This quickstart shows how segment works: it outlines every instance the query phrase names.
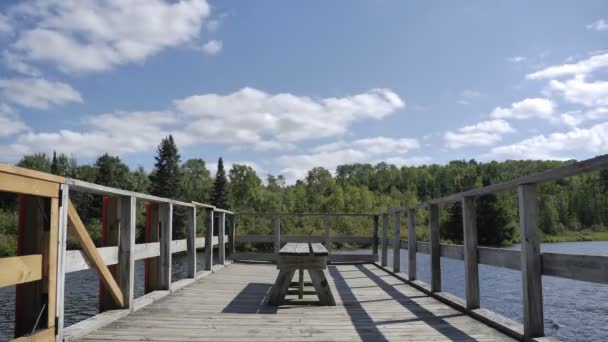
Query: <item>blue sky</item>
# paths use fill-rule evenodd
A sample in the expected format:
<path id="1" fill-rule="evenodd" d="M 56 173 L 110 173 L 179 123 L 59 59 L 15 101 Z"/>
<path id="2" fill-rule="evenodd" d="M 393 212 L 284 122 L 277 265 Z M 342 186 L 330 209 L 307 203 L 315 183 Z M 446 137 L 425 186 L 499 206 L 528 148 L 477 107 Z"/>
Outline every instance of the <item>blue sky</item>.
<path id="1" fill-rule="evenodd" d="M 388 161 L 400 165 L 443 163 L 455 159 L 501 160 L 508 159 L 583 159 L 608 152 L 608 4 L 604 1 L 512 1 L 504 2 L 470 1 L 256 1 L 153 0 L 117 1 L 36 0 L 0 3 L 0 42 L 2 46 L 0 76 L 0 162 L 15 162 L 25 153 L 59 151 L 75 156 L 80 162 L 90 162 L 103 151 L 118 155 L 130 165 L 152 169 L 154 151 L 163 135 L 174 134 L 183 159 L 201 157 L 212 165 L 220 155 L 229 163 L 249 163 L 261 174 L 283 174 L 293 181 L 315 165 L 333 169 L 341 163 Z"/>

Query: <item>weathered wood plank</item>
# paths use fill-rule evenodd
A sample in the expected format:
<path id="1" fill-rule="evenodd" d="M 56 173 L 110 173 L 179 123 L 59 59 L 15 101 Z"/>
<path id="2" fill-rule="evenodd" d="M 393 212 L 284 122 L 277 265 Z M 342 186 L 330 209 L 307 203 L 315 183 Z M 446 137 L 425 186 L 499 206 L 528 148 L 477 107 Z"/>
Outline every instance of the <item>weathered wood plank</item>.
<path id="1" fill-rule="evenodd" d="M 25 283 L 42 279 L 42 254 L 36 254 L 32 255 L 0 258 L 0 288 L 13 285 Z"/>
<path id="2" fill-rule="evenodd" d="M 464 252 L 465 274 L 465 284 L 466 304 L 468 310 L 473 310 L 480 307 L 480 300 L 479 277 L 478 269 L 477 246 L 477 229 L 476 222 L 475 199 L 474 197 L 464 197 L 462 201 L 463 231 L 464 229 Z"/>
<path id="3" fill-rule="evenodd" d="M 395 213 L 394 216 L 393 231 L 394 229 L 393 240 L 393 272 L 397 273 L 400 272 L 400 251 L 401 247 L 400 234 L 400 213 Z"/>
<path id="4" fill-rule="evenodd" d="M 498 248 L 484 247 L 478 247 L 478 254 L 479 264 L 483 264 L 498 267 L 511 269 L 516 270 L 520 270 L 520 251 L 514 250 L 510 250 Z"/>
<path id="5" fill-rule="evenodd" d="M 539 337 L 544 335 L 542 287 L 540 245 L 540 239 L 538 225 L 538 204 L 536 188 L 536 184 L 527 184 L 518 186 L 519 212 L 520 223 L 521 253 L 522 297 L 523 301 L 524 335 L 529 338 L 535 337 Z"/>
<path id="6" fill-rule="evenodd" d="M 46 197 L 57 198 L 59 195 L 60 184 L 48 181 L 31 178 L 24 176 L 5 173 L 0 173 L 0 191 L 2 191 Z"/>
<path id="7" fill-rule="evenodd" d="M 273 223 L 274 243 L 274 254 L 278 253 L 281 248 L 281 242 L 280 221 L 280 216 L 274 214 L 273 219 Z"/>
<path id="8" fill-rule="evenodd" d="M 440 247 L 441 257 L 444 257 L 452 259 L 460 260 L 464 260 L 464 247 L 463 245 L 459 245 L 441 244 Z"/>
<path id="9" fill-rule="evenodd" d="M 416 213 L 414 209 L 410 209 L 408 212 L 408 279 L 411 281 L 416 280 L 416 253 L 417 249 L 416 242 L 416 222 L 415 224 Z"/>
<path id="10" fill-rule="evenodd" d="M 214 228 L 214 212 L 212 208 L 206 208 L 205 210 L 206 220 L 205 241 L 207 245 L 205 247 L 205 270 L 211 271 L 213 267 L 213 244 L 208 244 L 209 241 L 213 242 Z"/>
<path id="11" fill-rule="evenodd" d="M 187 261 L 186 272 L 188 278 L 194 278 L 196 274 L 196 217 L 197 219 L 196 207 L 187 209 L 187 214 L 186 231 L 187 235 Z"/>
<path id="12" fill-rule="evenodd" d="M 225 243 L 225 231 L 226 217 L 224 212 L 219 212 L 218 215 L 218 263 L 224 265 L 226 260 Z"/>
<path id="13" fill-rule="evenodd" d="M 308 271 L 316 292 L 319 299 L 320 305 L 325 306 L 335 306 L 336 304 L 335 300 L 332 293 L 331 289 L 326 278 L 323 270 L 313 269 L 308 268 Z"/>
<path id="14" fill-rule="evenodd" d="M 325 231 L 324 236 L 324 242 L 326 247 L 330 254 L 331 252 L 332 247 L 331 232 L 331 220 L 330 216 L 324 216 L 324 227 Z"/>
<path id="15" fill-rule="evenodd" d="M 328 250 L 320 243 L 310 243 L 311 251 L 315 256 L 328 256 L 329 254 Z"/>
<path id="16" fill-rule="evenodd" d="M 430 265 L 431 269 L 431 282 L 430 287 L 432 292 L 440 292 L 442 287 L 441 280 L 441 265 L 440 258 L 441 254 L 440 245 L 439 222 L 439 209 L 438 205 L 431 205 L 429 209 L 430 243 L 429 244 L 431 259 Z"/>
<path id="17" fill-rule="evenodd" d="M 604 284 L 608 284 L 608 256 L 575 255 L 556 253 L 542 253 L 542 273 L 545 275 L 554 276 L 571 279 L 599 283 Z"/>
<path id="18" fill-rule="evenodd" d="M 389 215 L 387 214 L 383 214 L 382 217 L 382 244 L 381 265 L 383 266 L 387 266 L 388 252 L 388 246 L 389 242 L 388 233 Z"/>
<path id="19" fill-rule="evenodd" d="M 160 232 L 160 272 L 159 285 L 161 290 L 170 290 L 172 273 L 172 253 L 171 249 L 172 237 L 173 213 L 173 203 L 159 203 L 159 210 Z"/>
<path id="20" fill-rule="evenodd" d="M 123 294 L 124 302 L 123 308 L 132 309 L 135 282 L 134 278 L 135 266 L 135 246 L 136 224 L 136 197 L 121 197 L 119 202 L 120 208 L 120 237 L 118 246 L 119 272 L 118 283 Z"/>
<path id="21" fill-rule="evenodd" d="M 68 207 L 68 218 L 70 223 L 74 230 L 84 252 L 88 259 L 93 265 L 93 267 L 100 273 L 100 278 L 114 300 L 122 307 L 124 303 L 123 295 L 118 285 L 97 250 L 78 214 L 71 200 Z"/>
<path id="22" fill-rule="evenodd" d="M 373 234 L 372 253 L 376 262 L 378 261 L 378 257 L 379 237 L 379 216 L 377 216 L 379 215 L 373 216 Z"/>

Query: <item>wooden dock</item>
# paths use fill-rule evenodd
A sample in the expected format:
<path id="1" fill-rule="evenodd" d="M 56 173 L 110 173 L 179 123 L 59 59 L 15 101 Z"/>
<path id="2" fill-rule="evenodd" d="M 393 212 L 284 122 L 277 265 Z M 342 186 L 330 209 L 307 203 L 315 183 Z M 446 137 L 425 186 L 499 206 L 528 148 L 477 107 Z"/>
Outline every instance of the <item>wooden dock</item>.
<path id="1" fill-rule="evenodd" d="M 327 271 L 328 279 L 337 303 L 335 307 L 293 304 L 275 307 L 266 304 L 270 289 L 278 272 L 275 265 L 235 263 L 176 292 L 85 336 L 83 341 L 298 341 L 505 341 L 511 338 L 411 287 L 373 264 L 361 264 L 329 266 Z M 297 297 L 294 293 L 290 298 L 297 302 Z"/>

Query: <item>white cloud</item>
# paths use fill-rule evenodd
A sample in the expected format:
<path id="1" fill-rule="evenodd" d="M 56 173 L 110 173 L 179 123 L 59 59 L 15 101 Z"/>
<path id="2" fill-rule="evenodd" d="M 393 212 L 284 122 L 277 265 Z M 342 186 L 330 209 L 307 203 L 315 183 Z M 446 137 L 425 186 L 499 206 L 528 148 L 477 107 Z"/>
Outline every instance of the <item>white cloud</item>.
<path id="1" fill-rule="evenodd" d="M 547 135 L 538 135 L 517 143 L 493 148 L 488 155 L 490 157 L 508 157 L 520 159 L 524 156 L 528 159 L 570 159 L 571 155 L 565 154 L 574 151 L 590 151 L 588 152 L 599 154 L 608 152 L 608 122 L 595 125 L 589 128 L 573 128 L 571 131 L 554 133 Z"/>
<path id="2" fill-rule="evenodd" d="M 29 78 L 13 78 L 11 79 L 0 79 L 0 95 L 7 100 L 25 107 L 40 109 L 46 109 L 53 105 L 59 105 L 71 102 L 83 102 L 81 95 L 69 85 L 61 82 L 54 82 L 43 79 Z"/>
<path id="3" fill-rule="evenodd" d="M 63 129 L 58 132 L 29 132 L 19 136 L 11 148 L 22 153 L 47 152 L 54 150 L 84 158 L 92 158 L 106 152 L 118 155 L 152 150 L 159 143 L 160 139 L 171 133 L 160 126 L 177 122 L 174 114 L 163 112 L 118 112 L 109 114 L 104 114 L 87 118 L 83 122 L 87 128 L 82 131 L 76 131 Z"/>
<path id="4" fill-rule="evenodd" d="M 587 111 L 583 111 L 579 110 L 569 112 L 561 115 L 561 121 L 565 124 L 569 126 L 575 127 L 583 123 L 588 121 L 608 119 L 608 107 L 598 107 Z"/>
<path id="5" fill-rule="evenodd" d="M 101 0 L 39 0 L 17 4 L 9 11 L 13 16 L 26 17 L 33 24 L 18 32 L 16 40 L 10 47 L 12 53 L 19 55 L 23 61 L 55 63 L 61 70 L 82 72 L 105 70 L 124 64 L 143 61 L 147 58 L 167 48 L 178 46 L 190 42 L 198 36 L 204 21 L 210 15 L 210 8 L 205 0 L 183 0 L 175 2 L 160 0 L 135 0 L 131 1 L 113 0 L 109 1 Z"/>
<path id="6" fill-rule="evenodd" d="M 446 132 L 444 136 L 445 145 L 449 148 L 454 149 L 471 146 L 486 146 L 493 145 L 501 141 L 504 134 L 516 132 L 509 123 L 503 120 L 491 120 L 489 121 L 483 121 L 476 124 L 462 127 L 455 132 L 451 131 Z"/>
<path id="7" fill-rule="evenodd" d="M 608 22 L 603 19 L 600 19 L 586 26 L 587 30 L 604 31 L 608 31 Z"/>
<path id="8" fill-rule="evenodd" d="M 554 103 L 550 100 L 542 98 L 528 98 L 521 101 L 513 103 L 509 108 L 498 107 L 494 109 L 490 115 L 492 118 L 501 119 L 522 119 L 539 118 L 551 120 L 555 109 Z"/>
<path id="9" fill-rule="evenodd" d="M 8 51 L 4 51 L 3 54 L 4 63 L 8 68 L 16 71 L 21 74 L 37 77 L 41 76 L 41 72 L 36 68 L 22 61 L 20 57 L 17 55 Z"/>
<path id="10" fill-rule="evenodd" d="M 576 75 L 586 75 L 597 69 L 608 67 L 608 52 L 607 53 L 594 55 L 584 60 L 574 63 L 551 66 L 546 68 L 526 75 L 526 79 L 546 79 Z"/>
<path id="11" fill-rule="evenodd" d="M 211 94 L 197 95 L 174 101 L 175 105 L 180 112 L 184 113 L 189 123 L 185 131 L 185 138 L 201 141 L 217 141 L 241 144 L 260 145 L 264 142 L 267 148 L 280 148 L 297 141 L 341 135 L 345 133 L 353 122 L 368 119 L 379 119 L 391 114 L 405 106 L 403 100 L 389 89 L 373 89 L 365 93 L 337 98 L 324 98 L 318 99 L 286 93 L 270 94 L 254 88 L 244 88 L 228 95 Z"/>
<path id="12" fill-rule="evenodd" d="M 279 172 L 284 175 L 289 182 L 293 182 L 304 177 L 307 171 L 315 167 L 323 167 L 333 171 L 338 165 L 352 163 L 376 163 L 381 161 L 394 162 L 400 165 L 407 164 L 408 161 L 417 165 L 422 161 L 421 157 L 411 157 L 405 158 L 401 156 L 412 150 L 419 149 L 419 143 L 416 139 L 402 138 L 373 137 L 373 138 L 358 139 L 350 142 L 342 141 L 321 145 L 311 149 L 309 153 L 290 155 L 283 155 L 276 158 L 277 164 L 284 168 Z"/>
<path id="13" fill-rule="evenodd" d="M 0 34 L 7 33 L 12 31 L 12 28 L 8 17 L 0 13 Z"/>
<path id="14" fill-rule="evenodd" d="M 523 56 L 515 56 L 507 58 L 507 61 L 511 63 L 519 63 L 524 62 L 527 58 Z"/>
<path id="15" fill-rule="evenodd" d="M 22 132 L 28 129 L 27 125 L 22 121 L 12 109 L 11 107 L 3 103 L 0 103 L 0 137 L 4 137 L 14 135 Z"/>
<path id="16" fill-rule="evenodd" d="M 587 82 L 584 77 L 579 75 L 572 79 L 563 82 L 556 80 L 551 80 L 549 84 L 549 90 L 561 93 L 566 101 L 577 104 L 581 104 L 588 107 L 603 106 L 608 106 L 608 81 L 603 81 Z"/>
<path id="17" fill-rule="evenodd" d="M 221 50 L 223 46 L 222 42 L 217 40 L 210 40 L 210 41 L 204 44 L 201 49 L 205 54 L 210 55 L 214 55 L 218 54 Z"/>

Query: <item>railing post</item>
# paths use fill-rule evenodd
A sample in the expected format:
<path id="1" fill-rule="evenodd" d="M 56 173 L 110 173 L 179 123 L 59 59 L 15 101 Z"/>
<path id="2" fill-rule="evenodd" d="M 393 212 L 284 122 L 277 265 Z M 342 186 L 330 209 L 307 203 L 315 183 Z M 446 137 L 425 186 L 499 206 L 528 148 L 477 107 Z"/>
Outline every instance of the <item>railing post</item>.
<path id="1" fill-rule="evenodd" d="M 538 204 L 535 184 L 526 184 L 518 186 L 521 247 L 521 264 L 524 334 L 526 338 L 540 337 L 544 335 L 543 316 L 543 307 L 541 265 L 540 242 L 538 228 Z"/>
<path id="2" fill-rule="evenodd" d="M 381 265 L 383 266 L 387 266 L 388 244 L 389 242 L 388 237 L 388 233 L 389 215 L 385 213 L 382 216 L 382 248 Z"/>
<path id="3" fill-rule="evenodd" d="M 280 216 L 276 213 L 273 217 L 274 225 L 273 223 L 274 229 L 274 253 L 277 255 L 281 247 L 280 236 Z"/>
<path id="4" fill-rule="evenodd" d="M 66 183 L 61 185 L 59 216 L 57 249 L 58 255 L 57 270 L 56 309 L 56 313 L 57 341 L 63 341 L 64 315 L 65 271 L 66 248 L 67 242 L 68 219 L 67 215 L 68 211 L 69 195 L 69 187 Z"/>
<path id="5" fill-rule="evenodd" d="M 415 209 L 408 209 L 408 279 L 412 281 L 416 279 L 416 256 L 417 248 L 416 241 L 417 243 L 415 220 L 415 216 L 416 214 Z"/>
<path id="6" fill-rule="evenodd" d="M 394 212 L 394 225 L 393 230 L 394 228 L 393 245 L 393 272 L 400 272 L 400 216 L 400 212 Z"/>
<path id="7" fill-rule="evenodd" d="M 227 215 L 223 212 L 219 212 L 218 233 L 218 262 L 221 266 L 225 264 L 225 254 L 226 256 L 225 247 L 225 215 Z"/>
<path id="8" fill-rule="evenodd" d="M 328 251 L 330 258 L 331 256 L 331 243 L 331 225 L 330 216 L 325 214 L 324 219 L 325 239 L 325 246 Z"/>
<path id="9" fill-rule="evenodd" d="M 124 308 L 128 309 L 132 309 L 134 295 L 135 247 L 136 223 L 136 198 L 131 196 L 127 197 L 120 197 L 119 205 L 120 215 L 120 236 L 118 248 L 119 250 L 119 275 L 118 284 L 123 294 Z"/>
<path id="10" fill-rule="evenodd" d="M 236 215 L 232 214 L 231 214 L 230 218 L 229 233 L 229 250 L 230 248 L 229 255 L 232 260 L 233 259 L 236 253 Z"/>
<path id="11" fill-rule="evenodd" d="M 194 278 L 196 274 L 196 223 L 197 211 L 195 206 L 187 209 L 187 221 L 186 225 L 187 235 L 187 278 Z"/>
<path id="12" fill-rule="evenodd" d="M 379 231 L 378 233 L 379 227 L 379 216 L 374 214 L 373 219 L 373 239 L 372 252 L 374 260 L 376 263 L 378 260 L 378 255 L 379 235 Z"/>
<path id="13" fill-rule="evenodd" d="M 160 286 L 162 290 L 170 290 L 171 286 L 171 278 L 172 274 L 171 270 L 172 262 L 172 254 L 171 250 L 172 236 L 172 227 L 173 203 L 161 203 L 159 206 L 160 232 Z"/>
<path id="14" fill-rule="evenodd" d="M 120 234 L 122 222 L 121 201 L 121 197 L 107 197 L 103 196 L 102 223 L 102 247 L 114 246 L 118 246 L 121 237 Z M 99 311 L 102 312 L 121 308 L 115 301 L 103 285 L 102 281 L 100 279 L 99 294 Z M 108 268 L 117 283 L 120 281 L 120 259 L 119 263 L 114 265 L 108 265 Z"/>
<path id="15" fill-rule="evenodd" d="M 441 254 L 440 249 L 439 222 L 439 207 L 435 204 L 431 204 L 429 207 L 429 215 L 430 237 L 431 260 L 430 264 L 431 268 L 431 292 L 440 292 L 442 287 L 441 284 L 441 265 L 440 258 Z"/>
<path id="16" fill-rule="evenodd" d="M 477 243 L 476 211 L 475 213 L 475 197 L 467 196 L 462 199 L 462 209 L 464 237 L 464 251 L 465 275 L 466 309 L 471 310 L 478 309 L 480 305 L 479 275 L 478 270 Z"/>
<path id="17" fill-rule="evenodd" d="M 205 270 L 212 271 L 213 263 L 213 248 L 214 212 L 213 208 L 206 208 L 206 219 L 207 225 L 205 235 Z"/>

